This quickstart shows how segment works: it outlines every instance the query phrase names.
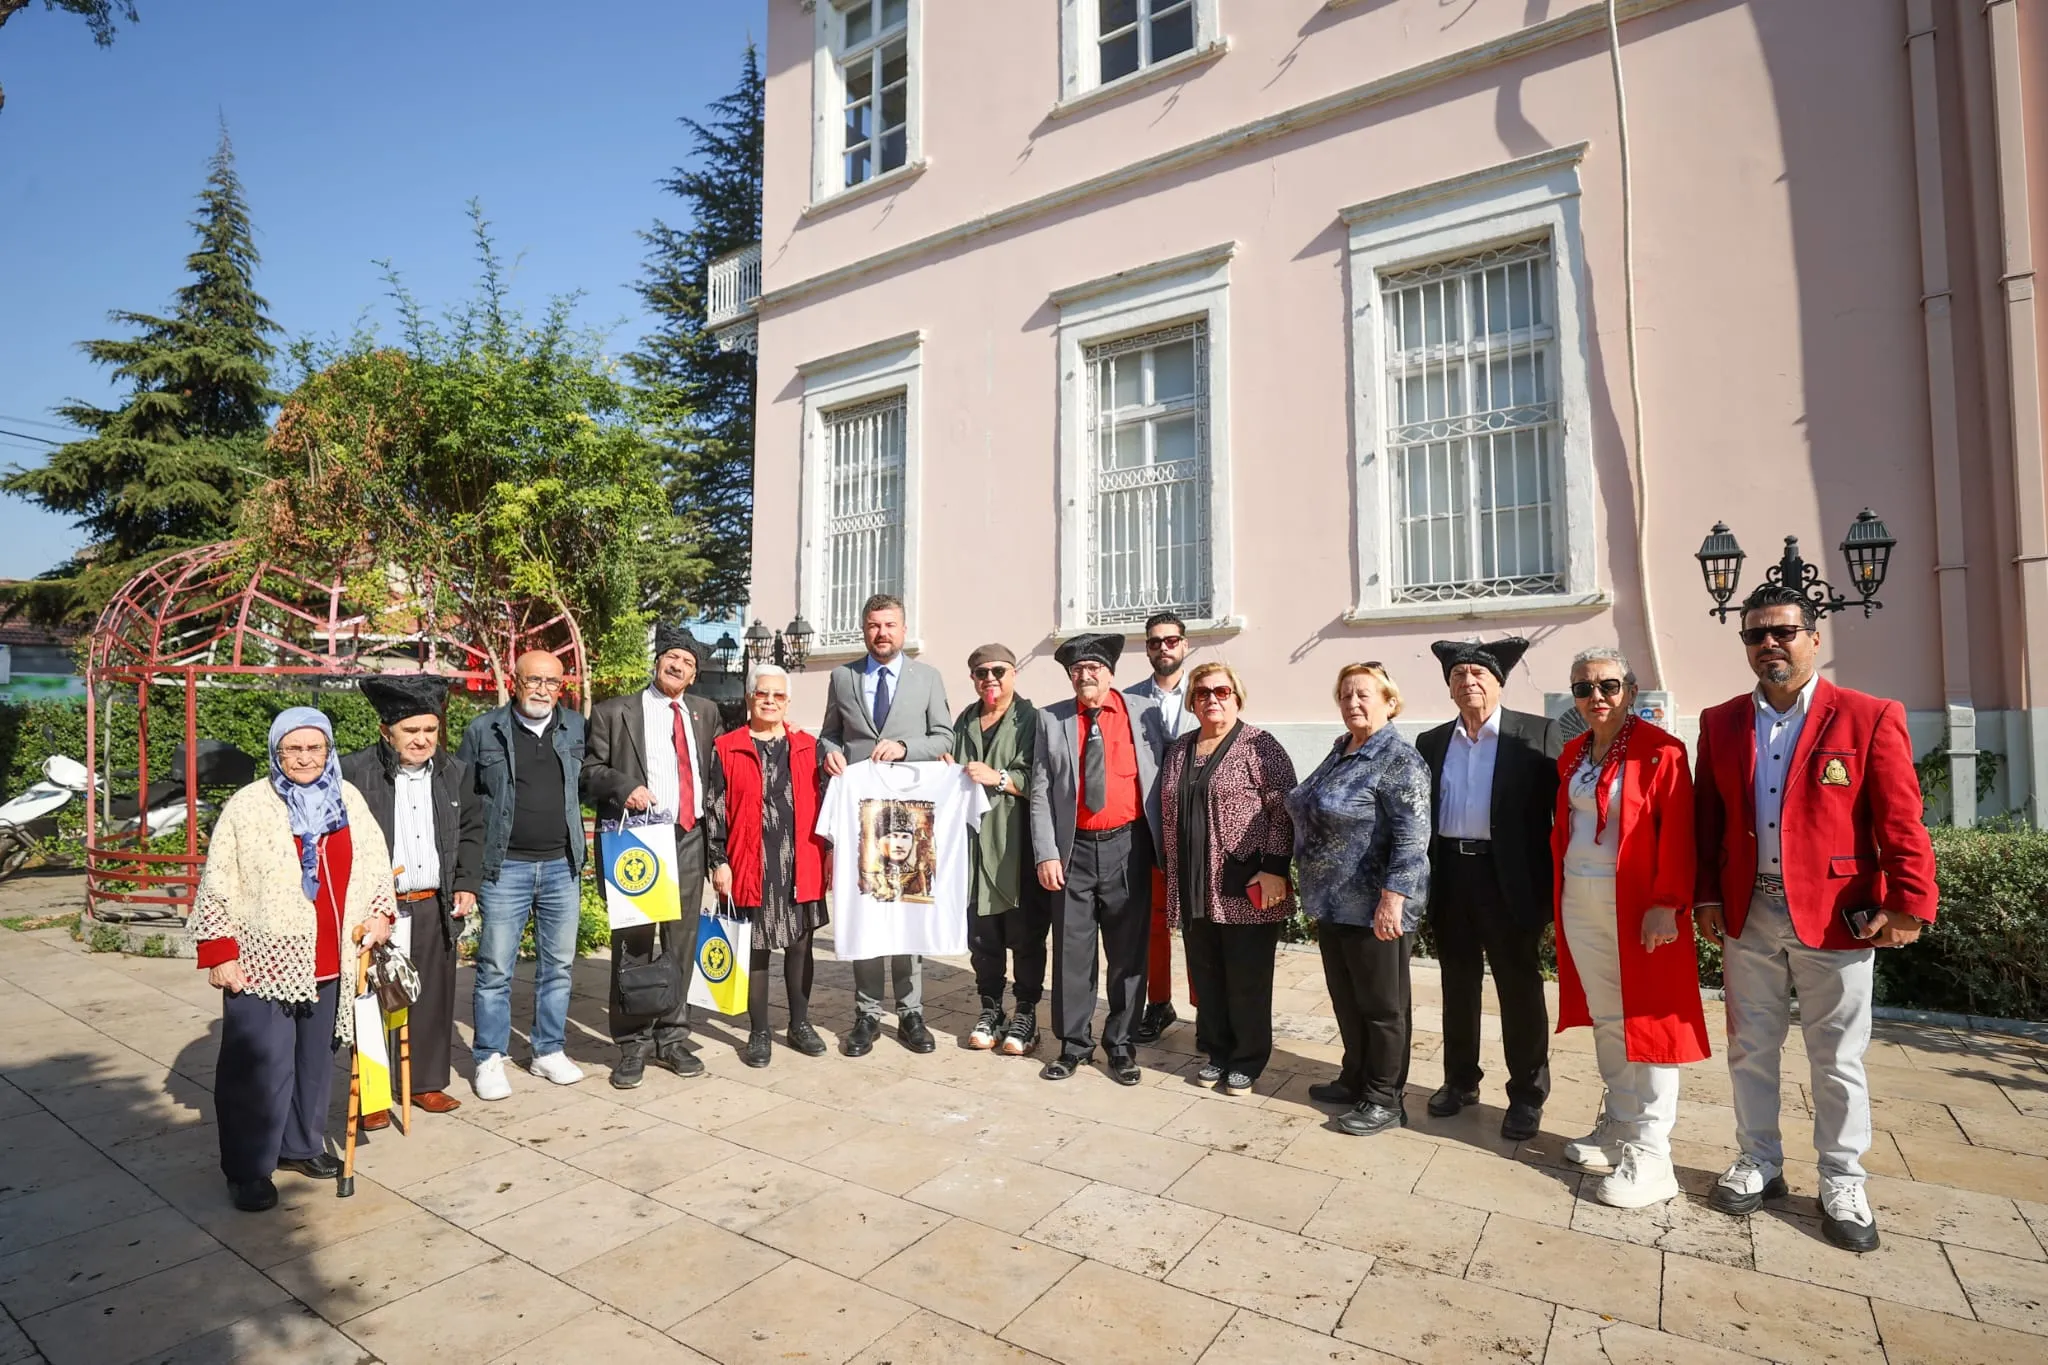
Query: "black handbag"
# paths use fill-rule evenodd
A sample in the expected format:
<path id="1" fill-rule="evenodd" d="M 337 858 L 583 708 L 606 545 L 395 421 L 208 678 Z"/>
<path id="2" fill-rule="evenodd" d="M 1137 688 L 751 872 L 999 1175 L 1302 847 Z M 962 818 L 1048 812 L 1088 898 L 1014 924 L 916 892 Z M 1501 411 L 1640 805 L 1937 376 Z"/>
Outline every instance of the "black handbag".
<path id="1" fill-rule="evenodd" d="M 681 1000 L 682 976 L 670 959 L 657 929 L 655 941 L 659 951 L 647 962 L 620 965 L 617 972 L 617 985 L 622 1013 L 644 1018 L 665 1016 L 677 1008 Z"/>

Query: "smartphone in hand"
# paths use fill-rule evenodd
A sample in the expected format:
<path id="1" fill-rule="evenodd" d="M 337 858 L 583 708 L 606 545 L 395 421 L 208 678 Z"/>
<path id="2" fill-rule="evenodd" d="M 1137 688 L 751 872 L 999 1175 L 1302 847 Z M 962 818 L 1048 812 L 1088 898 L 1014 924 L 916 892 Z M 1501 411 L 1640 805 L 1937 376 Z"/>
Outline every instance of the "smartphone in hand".
<path id="1" fill-rule="evenodd" d="M 1247 888 L 1246 897 L 1254 908 L 1263 909 L 1263 892 L 1260 884 L 1255 878 Z"/>
<path id="2" fill-rule="evenodd" d="M 1879 907 L 1867 907 L 1859 909 L 1845 909 L 1842 913 L 1845 924 L 1854 938 L 1861 940 L 1870 938 L 1875 933 L 1874 924 L 1881 911 Z"/>

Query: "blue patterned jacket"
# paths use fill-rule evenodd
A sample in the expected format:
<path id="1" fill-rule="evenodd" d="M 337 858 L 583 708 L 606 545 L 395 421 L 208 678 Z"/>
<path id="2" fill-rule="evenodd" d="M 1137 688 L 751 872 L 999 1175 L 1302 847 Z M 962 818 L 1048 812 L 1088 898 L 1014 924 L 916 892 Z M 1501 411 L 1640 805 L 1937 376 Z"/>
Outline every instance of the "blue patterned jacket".
<path id="1" fill-rule="evenodd" d="M 1347 757 L 1348 735 L 1338 739 L 1323 763 L 1288 795 L 1287 804 L 1294 823 L 1296 870 L 1303 909 L 1314 920 L 1361 926 L 1371 925 L 1382 888 L 1404 894 L 1403 933 L 1415 932 L 1426 904 L 1429 878 L 1428 850 L 1432 826 L 1432 785 L 1427 765 L 1416 749 L 1387 724 Z"/>

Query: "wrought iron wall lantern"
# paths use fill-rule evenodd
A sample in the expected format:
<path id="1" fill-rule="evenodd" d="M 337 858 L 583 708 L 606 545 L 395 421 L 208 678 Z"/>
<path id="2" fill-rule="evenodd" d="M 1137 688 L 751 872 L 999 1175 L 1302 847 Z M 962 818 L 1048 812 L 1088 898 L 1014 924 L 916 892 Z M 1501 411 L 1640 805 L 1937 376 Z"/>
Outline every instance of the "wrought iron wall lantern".
<path id="1" fill-rule="evenodd" d="M 745 653 L 748 666 L 771 663 L 793 672 L 804 670 L 814 630 L 799 614 L 780 632 L 771 631 L 757 618 L 745 633 Z M 728 642 L 721 639 L 720 646 Z"/>
<path id="2" fill-rule="evenodd" d="M 1881 519 L 1867 507 L 1857 516 L 1840 546 L 1857 599 L 1849 599 L 1819 576 L 1819 567 L 1803 560 L 1796 536 L 1785 536 L 1782 558 L 1766 571 L 1766 581 L 1793 589 L 1813 604 L 1820 618 L 1859 605 L 1867 618 L 1883 605 L 1876 597 L 1886 577 L 1890 554 L 1896 543 Z M 1730 606 L 1738 587 L 1745 554 L 1726 524 L 1717 522 L 1697 553 L 1707 590 L 1717 605 L 1709 613 L 1724 621 L 1729 612 L 1739 612 L 1739 606 Z"/>

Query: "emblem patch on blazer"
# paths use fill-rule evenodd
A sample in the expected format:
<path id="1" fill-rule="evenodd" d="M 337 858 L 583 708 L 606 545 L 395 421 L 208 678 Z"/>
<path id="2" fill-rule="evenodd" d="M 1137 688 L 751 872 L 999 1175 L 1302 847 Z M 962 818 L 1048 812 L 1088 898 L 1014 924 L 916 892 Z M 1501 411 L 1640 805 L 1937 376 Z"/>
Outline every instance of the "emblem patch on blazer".
<path id="1" fill-rule="evenodd" d="M 1820 776 L 1821 785 L 1849 786 L 1850 782 L 1846 764 L 1839 758 L 1829 758 L 1823 766 Z"/>

